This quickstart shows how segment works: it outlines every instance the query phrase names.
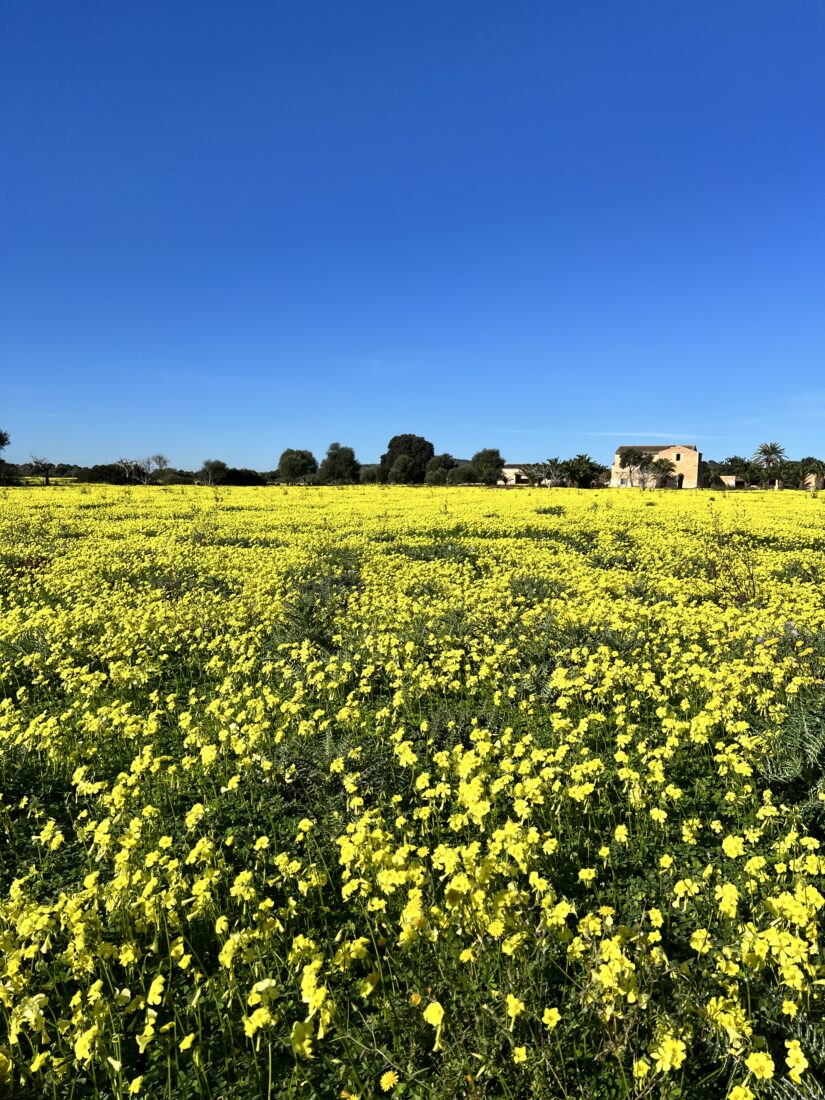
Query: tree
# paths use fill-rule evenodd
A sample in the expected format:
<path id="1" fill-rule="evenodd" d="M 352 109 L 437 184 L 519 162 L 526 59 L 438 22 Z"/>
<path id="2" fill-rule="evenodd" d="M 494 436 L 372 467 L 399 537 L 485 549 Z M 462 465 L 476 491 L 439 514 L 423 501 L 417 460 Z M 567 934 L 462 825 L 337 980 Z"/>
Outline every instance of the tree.
<path id="1" fill-rule="evenodd" d="M 540 487 L 549 479 L 549 467 L 547 463 L 529 463 L 521 466 L 521 472 L 523 476 L 527 478 L 532 487 Z"/>
<path id="2" fill-rule="evenodd" d="M 579 454 L 561 464 L 564 473 L 568 484 L 572 487 L 585 488 L 593 487 L 595 483 L 606 471 L 606 467 L 596 462 L 587 454 Z"/>
<path id="3" fill-rule="evenodd" d="M 547 458 L 545 465 L 547 469 L 547 479 L 548 483 L 551 487 L 564 485 L 566 480 L 563 471 L 563 463 L 558 456 Z"/>
<path id="4" fill-rule="evenodd" d="M 308 450 L 286 449 L 280 456 L 278 468 L 278 476 L 280 480 L 295 484 L 305 482 L 318 471 L 318 463 L 312 452 Z"/>
<path id="5" fill-rule="evenodd" d="M 445 485 L 447 482 L 447 475 L 449 471 L 455 468 L 459 465 L 458 461 L 451 455 L 447 453 L 433 456 L 426 465 L 425 482 L 430 485 Z"/>
<path id="6" fill-rule="evenodd" d="M 805 481 L 808 476 L 812 474 L 819 478 L 825 477 L 825 462 L 813 456 L 807 456 L 799 460 L 799 465 L 801 472 L 801 479 L 800 488 L 806 488 Z"/>
<path id="7" fill-rule="evenodd" d="M 262 486 L 266 484 L 266 480 L 259 472 L 246 468 L 239 468 L 229 467 L 223 472 L 221 483 L 228 486 Z"/>
<path id="8" fill-rule="evenodd" d="M 627 470 L 631 488 L 634 484 L 634 475 L 639 481 L 647 456 L 640 448 L 634 447 L 624 447 L 620 449 L 620 467 Z"/>
<path id="9" fill-rule="evenodd" d="M 774 468 L 774 475 L 786 486 L 792 486 L 798 488 L 804 487 L 805 472 L 800 462 L 786 459 Z"/>
<path id="10" fill-rule="evenodd" d="M 32 473 L 36 476 L 42 476 L 45 486 L 49 486 L 50 483 L 49 478 L 51 473 L 54 468 L 54 464 L 45 458 L 32 455 L 31 460 Z"/>
<path id="11" fill-rule="evenodd" d="M 474 480 L 475 474 L 472 465 L 466 462 L 463 462 L 447 471 L 447 485 L 460 485 L 469 483 Z"/>
<path id="12" fill-rule="evenodd" d="M 146 457 L 134 459 L 120 458 L 117 463 L 124 472 L 126 479 L 138 482 L 142 484 L 148 484 L 155 480 L 156 476 L 168 467 L 168 459 L 163 454 L 156 454 Z"/>
<path id="13" fill-rule="evenodd" d="M 359 478 L 360 466 L 351 447 L 343 446 L 337 442 L 333 442 L 329 447 L 327 453 L 318 470 L 317 479 L 320 484 L 349 484 L 358 482 Z"/>
<path id="14" fill-rule="evenodd" d="M 378 463 L 373 464 L 362 464 L 359 473 L 359 484 L 374 484 L 377 482 L 378 470 Z"/>
<path id="15" fill-rule="evenodd" d="M 401 453 L 394 463 L 389 473 L 388 479 L 391 484 L 408 484 L 412 483 L 415 473 L 415 464 L 410 455 Z"/>
<path id="16" fill-rule="evenodd" d="M 227 464 L 221 460 L 209 459 L 204 461 L 201 471 L 197 474 L 200 480 L 209 486 L 213 486 L 222 482 L 228 468 Z"/>
<path id="17" fill-rule="evenodd" d="M 723 474 L 731 475 L 748 483 L 750 479 L 753 465 L 751 461 L 743 456 L 733 455 L 724 459 L 719 468 L 718 473 Z"/>
<path id="18" fill-rule="evenodd" d="M 665 487 L 668 481 L 675 472 L 676 468 L 674 462 L 665 458 L 656 458 L 650 464 L 649 471 L 652 476 L 657 487 L 661 488 Z"/>
<path id="19" fill-rule="evenodd" d="M 106 464 L 97 464 L 81 471 L 79 477 L 80 481 L 91 483 L 104 483 L 122 485 L 129 481 L 128 473 L 122 462 Z"/>
<path id="20" fill-rule="evenodd" d="M 760 444 L 756 449 L 752 461 L 759 468 L 764 471 L 763 481 L 769 480 L 772 472 L 786 457 L 784 449 L 778 442 L 766 442 Z"/>
<path id="21" fill-rule="evenodd" d="M 8 479 L 7 465 L 2 457 L 2 453 L 10 443 L 11 439 L 9 433 L 4 430 L 0 430 L 0 484 L 5 483 Z"/>
<path id="22" fill-rule="evenodd" d="M 434 457 L 434 448 L 432 443 L 420 436 L 412 434 L 402 434 L 391 438 L 387 446 L 387 450 L 381 457 L 379 465 L 378 481 L 385 483 L 389 480 L 389 474 L 397 459 L 403 454 L 408 455 L 413 463 L 412 470 L 411 483 L 423 483 L 425 479 L 427 463 Z"/>
<path id="23" fill-rule="evenodd" d="M 486 448 L 476 453 L 471 460 L 471 464 L 476 480 L 486 485 L 495 485 L 501 477 L 504 465 L 504 461 L 498 449 Z"/>

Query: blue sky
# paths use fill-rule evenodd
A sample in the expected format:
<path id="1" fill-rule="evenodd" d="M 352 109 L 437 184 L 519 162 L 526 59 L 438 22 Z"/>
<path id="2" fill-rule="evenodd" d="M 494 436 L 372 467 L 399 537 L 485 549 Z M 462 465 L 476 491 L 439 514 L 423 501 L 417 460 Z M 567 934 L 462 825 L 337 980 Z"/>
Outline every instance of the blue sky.
<path id="1" fill-rule="evenodd" d="M 13 435 L 6 458 L 24 462 L 31 452 L 86 463 L 162 450 L 176 466 L 194 467 L 207 456 L 269 470 L 287 445 L 323 452 L 332 439 L 353 445 L 362 461 L 375 461 L 395 432 L 418 432 L 457 455 L 496 445 L 509 461 L 586 451 L 605 460 L 619 442 L 696 442 L 708 457 L 751 452 L 763 439 L 780 440 L 791 455 L 825 454 L 825 6 L 818 0 L 677 3 L 419 1 L 248 3 L 6 0 L 0 16 L 0 138 L 0 425 Z"/>

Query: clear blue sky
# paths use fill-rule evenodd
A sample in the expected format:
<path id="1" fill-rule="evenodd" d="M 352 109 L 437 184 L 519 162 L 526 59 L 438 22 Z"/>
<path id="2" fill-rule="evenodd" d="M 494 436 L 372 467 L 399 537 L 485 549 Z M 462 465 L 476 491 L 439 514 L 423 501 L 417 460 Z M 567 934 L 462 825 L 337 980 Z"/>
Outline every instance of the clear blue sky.
<path id="1" fill-rule="evenodd" d="M 5 0 L 0 17 L 2 163 L 0 167 L 0 425 L 13 435 L 6 458 L 25 462 L 30 452 L 86 463 L 163 450 L 175 466 L 194 467 L 207 456 L 269 470 L 287 445 L 323 452 L 332 439 L 352 445 L 363 462 L 377 459 L 390 435 L 412 430 L 459 456 L 496 445 L 509 461 L 586 451 L 605 460 L 619 442 L 693 442 L 718 459 L 776 438 L 794 455 L 825 454 L 825 9 L 820 0 L 482 2 L 478 0 L 236 2 Z"/>

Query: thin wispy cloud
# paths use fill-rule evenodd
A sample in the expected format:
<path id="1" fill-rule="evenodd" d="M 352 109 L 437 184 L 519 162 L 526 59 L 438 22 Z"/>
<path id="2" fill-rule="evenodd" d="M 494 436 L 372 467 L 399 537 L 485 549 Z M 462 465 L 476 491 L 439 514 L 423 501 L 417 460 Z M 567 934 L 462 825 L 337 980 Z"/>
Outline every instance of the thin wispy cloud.
<path id="1" fill-rule="evenodd" d="M 673 440 L 696 439 L 724 439 L 729 437 L 725 435 L 719 435 L 697 434 L 690 431 L 672 431 L 668 432 L 656 431 L 597 431 L 590 430 L 577 433 L 584 436 L 603 437 L 654 438 Z"/>
<path id="2" fill-rule="evenodd" d="M 543 429 L 521 428 L 501 428 L 496 430 L 503 434 L 533 436 L 554 436 L 613 438 L 657 438 L 678 441 L 689 439 L 701 440 L 726 439 L 731 437 L 721 434 L 716 435 L 700 434 L 689 431 L 672 431 L 668 432 L 660 431 L 590 430 L 579 430 L 548 428 Z"/>

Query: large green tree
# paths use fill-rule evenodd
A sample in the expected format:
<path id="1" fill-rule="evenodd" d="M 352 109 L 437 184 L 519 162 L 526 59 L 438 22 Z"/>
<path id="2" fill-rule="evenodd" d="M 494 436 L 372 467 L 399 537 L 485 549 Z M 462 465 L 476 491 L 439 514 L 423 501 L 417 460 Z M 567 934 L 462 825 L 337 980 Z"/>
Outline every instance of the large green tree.
<path id="1" fill-rule="evenodd" d="M 495 485 L 501 477 L 504 465 L 504 461 L 498 449 L 492 448 L 487 448 L 481 450 L 474 455 L 471 461 L 476 480 L 486 485 Z"/>
<path id="2" fill-rule="evenodd" d="M 221 484 L 229 468 L 227 464 L 222 460 L 208 459 L 204 461 L 201 471 L 197 475 L 199 480 L 210 486 Z"/>
<path id="3" fill-rule="evenodd" d="M 739 455 L 731 455 L 723 460 L 718 469 L 717 473 L 721 474 L 730 475 L 748 482 L 751 476 L 753 464 L 751 460 Z"/>
<path id="4" fill-rule="evenodd" d="M 425 478 L 426 484 L 435 485 L 442 485 L 447 483 L 447 476 L 449 471 L 455 468 L 459 465 L 458 461 L 451 455 L 447 453 L 433 456 L 429 461 L 426 468 Z"/>
<path id="5" fill-rule="evenodd" d="M 317 479 L 321 484 L 351 484 L 359 481 L 360 466 L 351 447 L 343 446 L 337 442 L 332 442 L 329 447 L 327 453 L 318 470 Z"/>
<path id="6" fill-rule="evenodd" d="M 569 486 L 581 488 L 591 488 L 607 472 L 607 468 L 594 460 L 587 454 L 579 454 L 561 464 L 562 471 Z"/>
<path id="7" fill-rule="evenodd" d="M 318 471 L 318 463 L 312 452 L 308 450 L 288 448 L 282 452 L 279 460 L 278 471 L 278 476 L 280 480 L 291 483 L 303 483 Z"/>
<path id="8" fill-rule="evenodd" d="M 398 457 L 390 470 L 388 479 L 391 484 L 409 484 L 413 482 L 415 474 L 415 465 L 412 458 L 407 454 L 402 453 Z"/>
<path id="9" fill-rule="evenodd" d="M 378 480 L 384 483 L 388 482 L 390 473 L 399 457 L 403 454 L 408 456 L 412 463 L 410 482 L 420 484 L 425 481 L 427 464 L 434 456 L 434 448 L 432 443 L 423 437 L 413 434 L 403 434 L 392 437 L 389 441 L 386 452 L 381 456 L 378 473 Z"/>

